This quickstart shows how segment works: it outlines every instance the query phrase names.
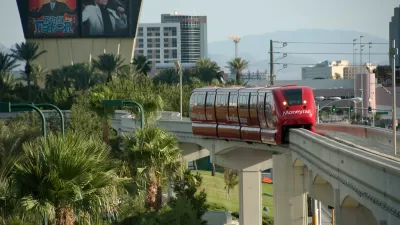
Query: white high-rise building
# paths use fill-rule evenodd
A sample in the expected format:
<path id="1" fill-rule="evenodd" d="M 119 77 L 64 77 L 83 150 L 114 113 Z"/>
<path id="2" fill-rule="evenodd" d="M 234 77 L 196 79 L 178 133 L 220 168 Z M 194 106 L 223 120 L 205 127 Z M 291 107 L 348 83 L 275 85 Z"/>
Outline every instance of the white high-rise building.
<path id="1" fill-rule="evenodd" d="M 140 55 L 147 56 L 152 63 L 153 73 L 158 65 L 166 64 L 170 64 L 172 68 L 174 61 L 181 61 L 181 38 L 180 25 L 177 23 L 144 23 L 140 24 L 139 23 L 138 34 L 136 39 L 135 56 Z"/>
<path id="2" fill-rule="evenodd" d="M 343 79 L 343 72 L 345 67 L 349 66 L 349 61 L 347 60 L 340 60 L 336 61 L 332 61 L 330 64 L 328 61 L 324 61 L 317 64 L 315 66 L 305 67 L 302 68 L 302 78 L 303 80 L 324 79 Z"/>

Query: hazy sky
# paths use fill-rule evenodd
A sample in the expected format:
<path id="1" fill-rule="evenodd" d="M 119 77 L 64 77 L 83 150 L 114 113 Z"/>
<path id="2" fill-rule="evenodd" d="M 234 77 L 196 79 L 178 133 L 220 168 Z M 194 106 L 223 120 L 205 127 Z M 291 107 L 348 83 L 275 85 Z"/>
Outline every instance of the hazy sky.
<path id="1" fill-rule="evenodd" d="M 244 1 L 234 0 L 144 0 L 140 21 L 143 22 L 160 22 L 160 14 L 177 12 L 182 13 L 208 16 L 208 36 L 209 42 L 220 40 L 224 40 L 231 35 L 241 36 L 286 30 L 293 30 L 301 28 L 323 28 L 342 29 L 359 31 L 368 33 L 382 37 L 388 38 L 388 24 L 393 14 L 393 8 L 400 5 L 400 0 L 337 0 L 333 1 L 325 0 L 248 0 Z M 0 39 L 0 43 L 9 46 L 18 41 L 23 41 L 23 36 L 16 4 L 16 0 L 1 0 L 2 4 L 0 8 L 0 26 L 1 32 Z"/>

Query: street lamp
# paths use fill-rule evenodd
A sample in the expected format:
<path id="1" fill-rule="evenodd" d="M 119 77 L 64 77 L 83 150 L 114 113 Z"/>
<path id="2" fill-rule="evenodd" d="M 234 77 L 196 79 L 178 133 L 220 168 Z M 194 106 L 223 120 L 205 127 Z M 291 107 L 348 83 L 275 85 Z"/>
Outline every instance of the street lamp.
<path id="1" fill-rule="evenodd" d="M 353 67 L 352 69 L 353 79 L 355 79 L 355 74 L 356 58 L 356 51 L 355 47 L 357 39 L 353 39 Z"/>
<path id="2" fill-rule="evenodd" d="M 391 50 L 391 54 L 393 57 L 393 67 L 392 78 L 393 96 L 393 125 L 392 123 L 393 135 L 394 153 L 395 156 L 397 153 L 397 140 L 396 131 L 397 125 L 396 121 L 397 121 L 396 102 L 396 59 L 396 55 L 398 54 L 398 50 L 396 47 L 396 42 L 394 38 L 393 43 L 393 47 Z"/>
<path id="3" fill-rule="evenodd" d="M 372 43 L 373 42 L 369 42 L 369 67 L 368 67 L 370 71 L 371 66 L 370 68 L 371 65 L 370 54 L 370 53 L 372 46 L 371 47 Z"/>
<path id="4" fill-rule="evenodd" d="M 179 61 L 175 61 L 174 64 L 175 68 L 178 72 L 180 77 L 180 120 L 182 121 L 183 108 L 182 104 L 183 100 L 183 96 L 182 79 L 182 69 Z"/>

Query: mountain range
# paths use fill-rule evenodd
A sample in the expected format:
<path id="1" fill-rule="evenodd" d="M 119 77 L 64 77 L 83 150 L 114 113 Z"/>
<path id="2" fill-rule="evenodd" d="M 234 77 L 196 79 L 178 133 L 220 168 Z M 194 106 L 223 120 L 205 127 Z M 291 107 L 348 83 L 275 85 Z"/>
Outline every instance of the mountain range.
<path id="1" fill-rule="evenodd" d="M 293 31 L 281 31 L 259 35 L 250 35 L 241 37 L 238 47 L 238 56 L 250 61 L 250 67 L 247 69 L 255 73 L 257 69 L 261 72 L 270 71 L 269 62 L 270 40 L 274 40 L 274 58 L 276 63 L 288 63 L 287 68 L 282 69 L 283 65 L 275 65 L 275 72 L 279 70 L 277 74 L 277 80 L 294 80 L 301 79 L 301 67 L 310 66 L 322 61 L 349 60 L 351 64 L 353 60 L 353 39 L 359 39 L 354 48 L 360 49 L 359 37 L 363 36 L 362 42 L 367 43 L 371 42 L 381 44 L 372 44 L 370 59 L 372 64 L 389 64 L 388 51 L 388 40 L 383 38 L 365 33 L 354 31 L 322 29 L 301 29 Z M 221 68 L 225 67 L 227 61 L 231 60 L 234 56 L 234 45 L 233 41 L 227 38 L 227 40 L 214 42 L 208 44 L 209 58 L 218 63 Z M 369 62 L 368 47 L 368 43 L 364 48 L 363 63 Z M 356 63 L 359 64 L 360 57 L 357 53 Z M 288 53 L 286 57 L 282 58 L 284 52 Z M 283 47 L 283 42 L 287 42 L 287 46 Z M 307 53 L 305 54 L 289 54 L 291 53 Z M 294 42 L 308 42 L 306 43 L 292 43 Z M 334 43 L 347 43 L 345 44 L 332 44 Z M 321 53 L 319 54 L 306 54 L 308 53 Z M 378 56 L 372 53 L 380 53 Z M 301 65 L 290 65 L 292 64 L 303 64 Z M 321 42 L 330 44 L 323 44 Z"/>

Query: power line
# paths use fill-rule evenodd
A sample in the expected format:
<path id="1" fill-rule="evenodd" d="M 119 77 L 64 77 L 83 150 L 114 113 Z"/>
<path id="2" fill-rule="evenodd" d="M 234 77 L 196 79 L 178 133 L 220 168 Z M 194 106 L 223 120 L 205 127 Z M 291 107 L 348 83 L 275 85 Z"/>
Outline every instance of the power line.
<path id="1" fill-rule="evenodd" d="M 354 44 L 359 45 L 360 43 L 348 42 L 296 42 L 278 41 L 274 41 L 275 43 L 292 44 L 320 44 L 341 45 L 352 45 Z M 368 44 L 375 45 L 373 44 L 380 45 L 387 45 L 390 43 L 380 42 L 368 42 L 364 43 L 361 43 L 362 44 Z"/>
<path id="2" fill-rule="evenodd" d="M 309 53 L 293 52 L 275 52 L 273 53 L 280 54 L 289 54 L 294 55 L 294 54 L 311 55 L 354 55 L 354 53 L 342 53 L 338 52 L 334 53 L 326 53 L 322 52 L 318 53 L 314 53 L 308 52 Z M 371 53 L 365 52 L 367 53 L 360 53 L 363 55 L 387 55 L 390 53 Z M 358 52 L 357 55 L 360 55 Z"/>

